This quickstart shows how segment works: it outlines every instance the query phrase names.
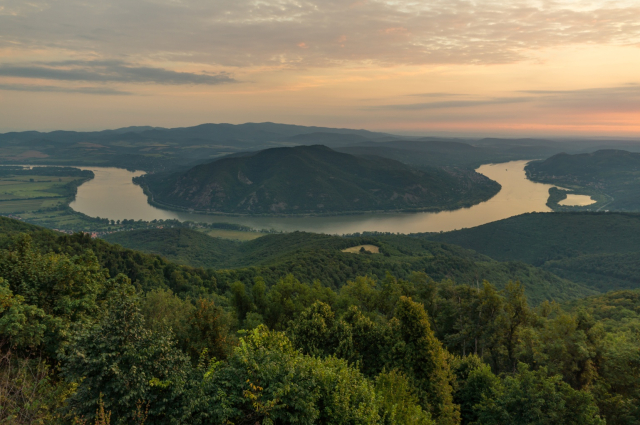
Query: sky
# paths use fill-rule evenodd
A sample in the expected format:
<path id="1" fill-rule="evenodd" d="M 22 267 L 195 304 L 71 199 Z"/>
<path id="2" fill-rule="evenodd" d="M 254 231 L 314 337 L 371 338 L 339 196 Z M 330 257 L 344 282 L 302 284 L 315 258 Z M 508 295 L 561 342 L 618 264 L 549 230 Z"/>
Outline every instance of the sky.
<path id="1" fill-rule="evenodd" d="M 420 0 L 98 0 L 0 0 L 0 132 L 30 130 L 94 130 L 139 125 L 179 127 L 208 123 L 272 122 L 351 128 L 424 135 L 640 137 L 640 0 Z"/>

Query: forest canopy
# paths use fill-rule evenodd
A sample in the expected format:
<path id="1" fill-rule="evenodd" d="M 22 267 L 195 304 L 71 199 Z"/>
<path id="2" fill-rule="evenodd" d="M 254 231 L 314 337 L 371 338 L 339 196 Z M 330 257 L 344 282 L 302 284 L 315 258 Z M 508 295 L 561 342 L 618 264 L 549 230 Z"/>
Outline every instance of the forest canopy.
<path id="1" fill-rule="evenodd" d="M 0 339 L 2 354 L 0 373 L 0 419 L 14 423 L 168 423 L 237 423 L 414 424 L 544 424 L 632 424 L 640 420 L 639 299 L 638 291 L 617 292 L 562 304 L 546 301 L 532 307 L 521 283 L 512 280 L 499 289 L 487 281 L 471 285 L 413 270 L 402 276 L 357 275 L 342 282 L 304 281 L 283 269 L 283 275 L 261 275 L 261 267 L 244 280 L 218 280 L 221 274 L 180 265 L 81 236 L 60 236 L 9 221 L 13 228 L 0 253 Z M 373 254 L 349 254 L 365 258 Z"/>

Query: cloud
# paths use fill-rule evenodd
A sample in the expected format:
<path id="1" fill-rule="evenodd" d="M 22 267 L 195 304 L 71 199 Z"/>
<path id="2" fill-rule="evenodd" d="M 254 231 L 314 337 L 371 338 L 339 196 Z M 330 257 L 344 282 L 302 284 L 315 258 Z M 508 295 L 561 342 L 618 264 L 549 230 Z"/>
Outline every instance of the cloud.
<path id="1" fill-rule="evenodd" d="M 604 96 L 608 97 L 615 96 L 635 96 L 640 95 L 640 85 L 633 83 L 629 83 L 623 86 L 600 88 L 593 88 L 573 90 L 523 90 L 518 92 L 523 93 L 547 96 L 558 96 L 565 97 L 569 96 L 574 97 L 600 97 Z"/>
<path id="2" fill-rule="evenodd" d="M 499 105 L 527 102 L 531 100 L 531 97 L 507 97 L 503 98 L 497 98 L 478 100 L 443 101 L 422 103 L 382 105 L 372 107 L 366 109 L 380 109 L 406 111 L 425 110 L 460 108 L 466 108 L 482 106 Z"/>
<path id="3" fill-rule="evenodd" d="M 213 75 L 177 72 L 160 68 L 137 66 L 120 61 L 63 61 L 59 62 L 22 64 L 18 65 L 12 64 L 0 65 L 0 76 L 53 80 L 70 81 L 99 82 L 142 83 L 170 84 L 174 85 L 193 84 L 215 85 L 234 82 L 235 80 L 225 73 L 221 73 Z"/>
<path id="4" fill-rule="evenodd" d="M 331 66 L 347 63 L 394 65 L 401 64 L 482 64 L 511 63 L 530 57 L 531 51 L 553 47 L 580 44 L 598 44 L 640 46 L 640 6 L 637 1 L 617 0 L 577 1 L 573 0 L 432 0 L 419 2 L 406 0 L 369 0 L 356 3 L 340 0 L 104 0 L 98 3 L 81 0 L 4 0 L 4 9 L 0 14 L 0 48 L 49 49 L 108 58 L 141 58 L 163 62 L 178 61 L 231 67 L 268 66 L 286 67 Z"/>
<path id="5" fill-rule="evenodd" d="M 522 93 L 533 95 L 538 104 L 578 111 L 589 110 L 612 112 L 619 112 L 640 111 L 640 85 L 634 84 L 628 84 L 623 86 L 613 87 L 595 88 L 576 90 L 529 90 L 519 92 Z"/>
<path id="6" fill-rule="evenodd" d="M 33 85 L 13 84 L 0 84 L 0 90 L 13 91 L 38 92 L 78 93 L 81 94 L 104 95 L 131 95 L 132 93 L 106 87 L 70 87 L 48 86 Z"/>
<path id="7" fill-rule="evenodd" d="M 470 108 L 511 104 L 526 104 L 548 109 L 561 109 L 569 111 L 583 111 L 587 110 L 611 112 L 619 112 L 640 111 L 640 85 L 632 83 L 623 86 L 583 89 L 577 90 L 526 90 L 514 92 L 512 96 L 464 100 L 448 100 L 418 103 L 378 105 L 366 108 L 366 110 L 390 110 L 403 111 L 442 110 L 462 108 Z M 453 97 L 453 93 L 424 93 L 407 96 L 430 97 Z"/>
<path id="8" fill-rule="evenodd" d="M 437 98 L 443 98 L 456 97 L 465 96 L 465 94 L 459 93 L 436 92 L 435 92 L 431 92 L 433 93 L 426 93 L 410 94 L 406 96 L 416 97 Z"/>

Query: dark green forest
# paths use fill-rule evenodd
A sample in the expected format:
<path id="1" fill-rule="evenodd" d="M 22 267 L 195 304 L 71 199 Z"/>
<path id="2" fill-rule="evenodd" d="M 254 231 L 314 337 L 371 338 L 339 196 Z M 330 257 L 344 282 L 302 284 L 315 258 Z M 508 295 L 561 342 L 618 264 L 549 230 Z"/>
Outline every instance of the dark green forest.
<path id="1" fill-rule="evenodd" d="M 489 199 L 501 189 L 499 184 L 472 170 L 434 168 L 413 169 L 400 162 L 376 156 L 355 156 L 335 151 L 322 145 L 267 149 L 259 152 L 226 157 L 216 161 L 196 166 L 185 172 L 147 174 L 133 180 L 144 187 L 150 202 L 164 207 L 212 212 L 255 214 L 312 214 L 392 210 L 410 211 L 452 209 L 468 206 Z"/>
<path id="2" fill-rule="evenodd" d="M 268 235 L 243 243 L 211 238 L 189 229 L 153 229 L 131 232 L 121 232 L 107 236 L 106 240 L 118 243 L 125 247 L 156 254 L 175 262 L 207 269 L 221 289 L 236 281 L 251 284 L 256 277 L 261 277 L 268 284 L 273 284 L 283 276 L 290 274 L 299 280 L 311 283 L 318 278 L 325 285 L 338 289 L 347 281 L 365 275 L 384 280 L 388 272 L 399 278 L 407 278 L 415 271 L 425 272 L 437 279 L 453 279 L 460 283 L 477 286 L 487 279 L 501 289 L 510 281 L 520 281 L 524 286 L 527 295 L 532 303 L 538 304 L 546 300 L 566 300 L 596 294 L 597 290 L 558 277 L 551 273 L 518 261 L 498 262 L 490 258 L 456 246 L 400 235 L 360 235 L 348 237 L 341 237 L 300 232 Z M 364 244 L 379 246 L 380 254 L 355 254 L 342 252 L 343 249 Z M 92 243 L 99 256 L 102 250 L 115 250 L 111 246 L 98 241 Z"/>
<path id="3" fill-rule="evenodd" d="M 422 238 L 458 245 L 501 261 L 520 261 L 537 266 L 554 274 L 603 292 L 615 289 L 629 289 L 640 288 L 640 213 L 599 213 L 577 212 L 575 213 L 530 213 L 483 225 L 474 228 L 444 233 L 418 235 Z"/>
<path id="4" fill-rule="evenodd" d="M 640 154 L 621 150 L 607 149 L 594 152 L 571 155 L 564 153 L 553 156 L 543 161 L 533 161 L 526 166 L 527 175 L 531 180 L 564 186 L 573 189 L 576 194 L 599 195 L 604 198 L 596 205 L 601 208 L 616 211 L 638 211 L 640 207 Z"/>
<path id="5" fill-rule="evenodd" d="M 562 424 L 640 424 L 640 291 L 628 290 L 589 296 L 589 289 L 522 262 L 500 262 L 469 250 L 424 238 L 393 235 L 360 235 L 337 237 L 299 233 L 266 236 L 240 244 L 215 240 L 219 248 L 206 258 L 192 257 L 194 250 L 177 250 L 174 261 L 78 234 L 62 235 L 14 220 L 0 218 L 0 422 L 16 424 Z M 376 243 L 381 254 L 344 253 L 343 248 Z M 180 228 L 166 238 L 205 244 Z M 177 262 L 204 261 L 208 267 L 192 267 Z M 558 285 L 569 285 L 563 290 L 549 290 Z"/>

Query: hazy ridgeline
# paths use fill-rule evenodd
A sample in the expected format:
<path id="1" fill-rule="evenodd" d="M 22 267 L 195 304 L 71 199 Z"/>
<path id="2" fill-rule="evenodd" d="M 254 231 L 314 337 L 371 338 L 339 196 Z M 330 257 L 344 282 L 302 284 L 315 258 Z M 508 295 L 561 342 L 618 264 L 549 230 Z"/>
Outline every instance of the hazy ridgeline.
<path id="1" fill-rule="evenodd" d="M 240 125 L 222 124 L 206 124 L 184 128 L 130 127 L 113 130 L 89 132 L 59 131 L 47 132 L 27 131 L 0 134 L 1 164 L 25 164 L 111 166 L 155 172 L 186 170 L 197 164 L 210 162 L 225 155 L 285 146 L 312 145 L 323 145 L 354 155 L 374 155 L 396 160 L 417 167 L 436 167 L 449 166 L 467 168 L 475 168 L 482 164 L 515 160 L 545 159 L 555 154 L 593 152 L 599 149 L 622 149 L 635 152 L 640 151 L 640 144 L 632 140 L 545 139 L 453 138 L 409 137 L 383 133 L 338 128 L 310 127 L 269 123 L 249 123 Z"/>

